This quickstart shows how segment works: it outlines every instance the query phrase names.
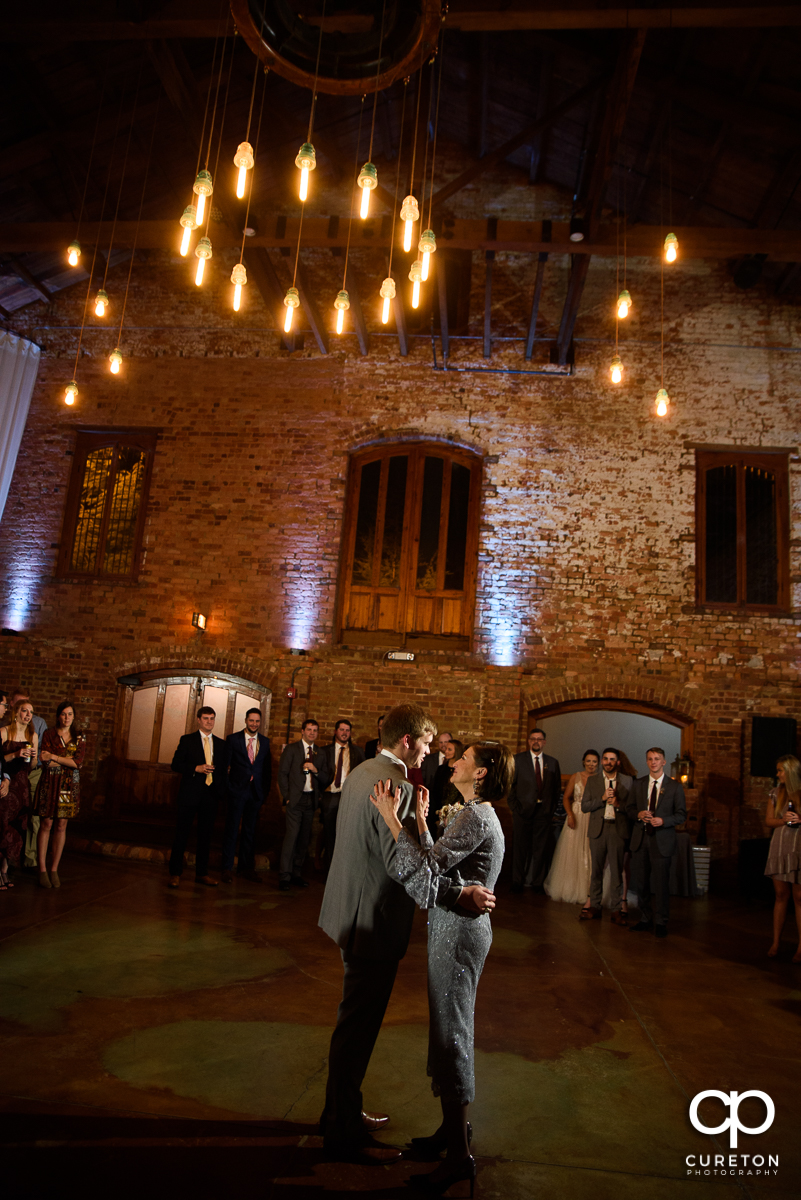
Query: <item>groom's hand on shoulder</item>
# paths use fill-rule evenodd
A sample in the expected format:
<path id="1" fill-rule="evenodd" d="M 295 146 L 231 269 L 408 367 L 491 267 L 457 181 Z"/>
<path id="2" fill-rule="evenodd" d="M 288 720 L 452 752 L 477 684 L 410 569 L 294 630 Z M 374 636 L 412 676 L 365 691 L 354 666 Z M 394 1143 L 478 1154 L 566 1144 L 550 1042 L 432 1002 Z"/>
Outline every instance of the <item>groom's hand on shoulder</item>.
<path id="1" fill-rule="evenodd" d="M 481 885 L 468 885 L 463 888 L 458 902 L 459 906 L 471 912 L 480 913 L 493 911 L 496 902 L 494 893 Z"/>

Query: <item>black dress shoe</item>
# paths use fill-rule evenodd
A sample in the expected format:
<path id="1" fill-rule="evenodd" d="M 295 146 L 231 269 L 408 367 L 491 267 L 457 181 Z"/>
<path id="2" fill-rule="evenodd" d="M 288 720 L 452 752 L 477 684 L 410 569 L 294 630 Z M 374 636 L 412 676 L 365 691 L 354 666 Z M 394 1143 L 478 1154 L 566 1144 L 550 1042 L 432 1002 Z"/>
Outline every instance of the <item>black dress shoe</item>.
<path id="1" fill-rule="evenodd" d="M 647 931 L 651 931 L 653 927 L 653 922 L 641 920 L 634 925 L 630 927 L 630 931 L 634 932 Z"/>
<path id="2" fill-rule="evenodd" d="M 285 892 L 290 890 L 290 880 L 281 880 L 278 885 L 280 891 Z"/>
<path id="3" fill-rule="evenodd" d="M 411 1176 L 408 1181 L 409 1186 L 428 1195 L 441 1196 L 455 1183 L 461 1181 L 469 1181 L 471 1200 L 473 1196 L 477 1170 L 475 1160 L 472 1155 L 468 1155 L 467 1159 L 449 1166 L 447 1159 L 431 1173 Z"/>
<path id="4" fill-rule="evenodd" d="M 296 876 L 292 876 L 290 881 L 292 885 L 301 888 L 305 888 L 309 887 L 309 882 L 299 876 L 295 875 Z"/>
<path id="5" fill-rule="evenodd" d="M 410 1149 L 409 1156 L 419 1161 L 436 1161 L 447 1147 L 447 1137 L 442 1126 L 434 1134 L 427 1137 L 415 1137 L 410 1140 Z M 467 1135 L 468 1147 L 472 1144 L 473 1131 L 471 1123 L 467 1121 Z"/>
<path id="6" fill-rule="evenodd" d="M 668 933 L 667 924 L 657 924 L 655 927 L 655 933 L 656 937 L 661 938 L 667 937 Z"/>

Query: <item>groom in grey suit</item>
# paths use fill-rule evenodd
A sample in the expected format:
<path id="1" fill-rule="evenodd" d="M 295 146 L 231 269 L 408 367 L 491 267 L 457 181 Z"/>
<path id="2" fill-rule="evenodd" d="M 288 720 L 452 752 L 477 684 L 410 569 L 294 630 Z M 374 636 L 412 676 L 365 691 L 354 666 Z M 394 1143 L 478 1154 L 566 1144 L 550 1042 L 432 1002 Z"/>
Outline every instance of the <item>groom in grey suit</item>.
<path id="1" fill-rule="evenodd" d="M 582 797 L 581 805 L 582 811 L 590 814 L 588 832 L 591 861 L 590 907 L 581 913 L 580 920 L 600 919 L 602 911 L 603 876 L 605 863 L 609 861 L 613 899 L 612 922 L 626 927 L 628 922 L 621 909 L 623 899 L 622 884 L 622 870 L 626 846 L 631 833 L 631 820 L 627 808 L 633 780 L 618 770 L 618 754 L 612 747 L 602 751 L 602 771 L 589 778 Z"/>
<path id="2" fill-rule="evenodd" d="M 398 967 L 407 949 L 415 906 L 395 876 L 396 843 L 382 817 L 369 799 L 378 780 L 388 781 L 402 796 L 397 816 L 416 835 L 414 785 L 408 781 L 406 770 L 421 766 L 437 729 L 432 719 L 419 705 L 402 705 L 391 710 L 383 720 L 381 753 L 355 767 L 344 783 L 339 808 L 336 843 L 318 924 L 339 945 L 344 965 L 343 995 L 331 1041 L 325 1106 L 321 1120 L 325 1149 L 339 1160 L 379 1165 L 399 1159 L 401 1151 L 373 1140 L 370 1131 L 385 1125 L 389 1118 L 364 1114 L 361 1087 L 393 987 Z M 453 885 L 439 903 L 451 909 L 457 904 L 475 914 L 494 908 L 494 895 L 484 887 Z"/>

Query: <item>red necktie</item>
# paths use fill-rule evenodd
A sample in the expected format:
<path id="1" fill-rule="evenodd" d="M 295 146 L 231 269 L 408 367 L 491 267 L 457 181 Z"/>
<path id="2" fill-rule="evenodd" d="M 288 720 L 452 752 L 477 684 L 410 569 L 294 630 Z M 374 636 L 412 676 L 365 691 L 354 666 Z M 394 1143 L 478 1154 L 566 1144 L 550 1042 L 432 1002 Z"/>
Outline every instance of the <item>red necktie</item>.
<path id="1" fill-rule="evenodd" d="M 251 737 L 248 741 L 248 745 L 247 750 L 250 763 L 253 764 L 255 760 L 255 749 L 254 747 L 255 737 Z"/>
<path id="2" fill-rule="evenodd" d="M 338 745 L 338 754 L 336 770 L 334 782 L 334 787 L 337 789 L 341 788 L 344 752 L 345 747 L 342 745 Z"/>
<path id="3" fill-rule="evenodd" d="M 535 756 L 535 775 L 537 792 L 538 796 L 542 788 L 542 784 L 543 780 L 539 756 Z"/>

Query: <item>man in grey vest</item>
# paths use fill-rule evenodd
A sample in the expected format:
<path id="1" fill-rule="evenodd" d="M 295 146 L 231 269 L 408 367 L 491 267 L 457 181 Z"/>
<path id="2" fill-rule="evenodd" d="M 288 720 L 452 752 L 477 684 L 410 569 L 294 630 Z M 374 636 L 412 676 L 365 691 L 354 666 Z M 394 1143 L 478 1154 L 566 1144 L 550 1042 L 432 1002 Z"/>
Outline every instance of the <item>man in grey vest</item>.
<path id="1" fill-rule="evenodd" d="M 344 965 L 343 995 L 331 1041 L 325 1107 L 320 1121 L 326 1150 L 339 1160 L 380 1166 L 400 1158 L 401 1151 L 373 1140 L 371 1133 L 389 1122 L 387 1116 L 364 1114 L 361 1087 L 393 987 L 398 965 L 407 950 L 415 906 L 395 876 L 396 843 L 382 817 L 369 798 L 378 780 L 387 781 L 403 794 L 397 816 L 416 835 L 414 785 L 408 781 L 407 770 L 421 766 L 437 729 L 432 719 L 419 705 L 403 705 L 392 709 L 384 718 L 381 753 L 352 769 L 343 786 L 339 807 L 336 844 L 318 925 L 339 945 Z M 474 914 L 493 909 L 495 896 L 484 887 L 452 885 L 441 901 L 449 909 L 458 904 Z"/>
<path id="2" fill-rule="evenodd" d="M 613 901 L 612 922 L 624 926 L 628 925 L 627 917 L 621 910 L 623 900 L 622 883 L 622 870 L 626 844 L 631 832 L 631 819 L 626 810 L 633 781 L 630 777 L 618 771 L 618 754 L 613 748 L 606 748 L 602 755 L 602 771 L 588 779 L 581 801 L 582 812 L 590 813 L 588 832 L 591 860 L 590 907 L 581 913 L 580 920 L 599 919 L 602 913 L 603 873 L 607 860 L 610 866 Z"/>

